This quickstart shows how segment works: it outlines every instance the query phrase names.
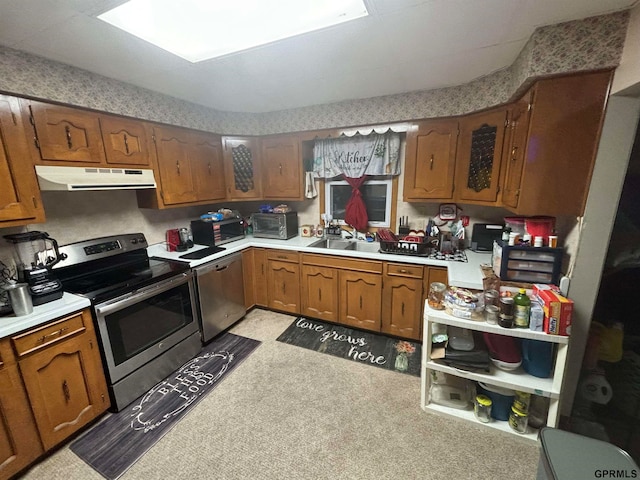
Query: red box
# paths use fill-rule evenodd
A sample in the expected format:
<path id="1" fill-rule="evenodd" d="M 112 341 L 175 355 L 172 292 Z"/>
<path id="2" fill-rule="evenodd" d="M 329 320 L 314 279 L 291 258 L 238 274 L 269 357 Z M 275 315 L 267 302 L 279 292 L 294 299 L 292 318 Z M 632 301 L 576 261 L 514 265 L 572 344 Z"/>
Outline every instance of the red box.
<path id="1" fill-rule="evenodd" d="M 543 330 L 547 333 L 556 335 L 569 336 L 571 331 L 573 307 L 573 301 L 564 297 L 558 293 L 550 289 L 537 289 L 536 294 L 543 304 L 544 316 Z"/>

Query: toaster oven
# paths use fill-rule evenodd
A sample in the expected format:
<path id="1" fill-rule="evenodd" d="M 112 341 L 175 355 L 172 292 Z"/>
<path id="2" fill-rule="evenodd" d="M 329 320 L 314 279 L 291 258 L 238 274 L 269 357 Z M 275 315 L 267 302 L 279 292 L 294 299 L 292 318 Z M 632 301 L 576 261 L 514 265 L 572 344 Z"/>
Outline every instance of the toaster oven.
<path id="1" fill-rule="evenodd" d="M 279 239 L 285 240 L 298 235 L 298 219 L 297 212 L 289 212 L 285 213 L 255 213 L 252 215 L 253 237 Z"/>

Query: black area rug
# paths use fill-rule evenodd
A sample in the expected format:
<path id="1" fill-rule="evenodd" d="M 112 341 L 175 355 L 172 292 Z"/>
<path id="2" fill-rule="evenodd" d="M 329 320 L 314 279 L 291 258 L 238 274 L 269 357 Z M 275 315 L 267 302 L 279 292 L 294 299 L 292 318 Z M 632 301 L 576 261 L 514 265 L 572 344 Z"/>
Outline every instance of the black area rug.
<path id="1" fill-rule="evenodd" d="M 72 451 L 107 479 L 117 479 L 173 427 L 196 404 L 251 353 L 256 349 L 261 342 L 229 333 L 225 333 L 204 347 L 199 354 L 127 407 L 118 413 L 112 414 L 96 425 L 70 445 Z"/>
<path id="2" fill-rule="evenodd" d="M 362 363 L 416 376 L 420 376 L 421 358 L 421 344 L 413 342 L 395 339 L 382 335 L 344 327 L 316 320 L 299 317 L 277 338 L 278 341 Z"/>

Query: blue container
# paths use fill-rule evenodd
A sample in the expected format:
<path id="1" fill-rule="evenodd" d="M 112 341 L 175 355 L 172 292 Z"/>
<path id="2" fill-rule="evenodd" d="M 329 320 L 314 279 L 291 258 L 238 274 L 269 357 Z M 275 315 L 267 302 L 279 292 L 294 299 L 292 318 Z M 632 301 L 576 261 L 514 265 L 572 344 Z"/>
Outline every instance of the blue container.
<path id="1" fill-rule="evenodd" d="M 515 395 L 515 391 L 487 384 L 479 383 L 478 386 L 478 392 L 488 396 L 492 401 L 491 417 L 497 420 L 507 421 L 510 414 L 512 405 Z"/>
<path id="2" fill-rule="evenodd" d="M 550 342 L 546 342 L 537 340 L 526 339 L 522 339 L 521 347 L 522 353 L 522 368 L 529 374 L 541 378 L 547 378 L 551 376 L 554 356 L 553 354 L 554 344 Z"/>

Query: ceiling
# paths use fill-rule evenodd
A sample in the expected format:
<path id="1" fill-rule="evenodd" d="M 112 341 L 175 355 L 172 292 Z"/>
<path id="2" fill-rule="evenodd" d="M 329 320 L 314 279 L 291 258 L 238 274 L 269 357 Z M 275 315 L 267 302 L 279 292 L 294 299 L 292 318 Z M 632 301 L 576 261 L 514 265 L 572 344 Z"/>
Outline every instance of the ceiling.
<path id="1" fill-rule="evenodd" d="M 463 84 L 511 65 L 536 27 L 613 12 L 630 7 L 637 0 L 366 0 L 370 15 L 358 20 L 224 57 L 193 64 L 97 19 L 97 15 L 123 2 L 119 0 L 5 0 L 0 3 L 0 44 L 218 110 L 241 112 L 266 112 L 348 100 L 439 88 Z"/>

